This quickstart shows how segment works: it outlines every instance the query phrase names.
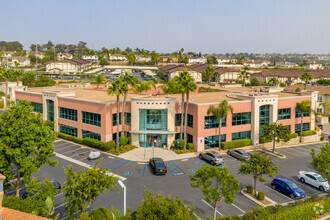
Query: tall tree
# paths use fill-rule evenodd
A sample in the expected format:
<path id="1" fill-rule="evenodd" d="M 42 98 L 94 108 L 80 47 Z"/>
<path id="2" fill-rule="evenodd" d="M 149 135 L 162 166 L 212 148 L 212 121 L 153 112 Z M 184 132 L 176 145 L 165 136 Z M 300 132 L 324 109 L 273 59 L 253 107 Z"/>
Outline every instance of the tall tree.
<path id="1" fill-rule="evenodd" d="M 277 124 L 275 121 L 274 123 L 263 125 L 262 130 L 264 138 L 271 139 L 273 143 L 273 153 L 275 152 L 275 148 L 276 142 L 279 142 L 281 138 L 286 138 L 287 141 L 290 133 L 290 132 L 287 127 L 282 125 L 283 124 Z"/>
<path id="2" fill-rule="evenodd" d="M 55 156 L 53 143 L 56 138 L 51 123 L 42 119 L 41 115 L 36 115 L 32 113 L 33 108 L 27 100 L 20 100 L 17 105 L 12 106 L 8 111 L 3 112 L 0 116 L 0 122 L 1 126 L 0 133 L 0 172 L 7 177 L 6 182 L 11 184 L 16 190 L 16 194 L 18 197 L 22 182 L 25 183 L 30 179 L 31 174 L 39 171 L 40 168 L 45 164 L 52 166 L 56 166 L 58 162 L 56 161 L 51 161 L 51 157 Z M 17 166 L 17 176 L 14 175 L 12 166 L 11 165 Z"/>
<path id="3" fill-rule="evenodd" d="M 239 174 L 250 175 L 253 177 L 254 181 L 254 194 L 256 197 L 257 185 L 257 181 L 265 182 L 266 181 L 263 177 L 263 175 L 269 175 L 267 176 L 273 177 L 275 172 L 276 173 L 277 173 L 279 169 L 279 167 L 273 165 L 273 161 L 266 155 L 261 154 L 253 153 L 250 159 L 248 160 L 244 160 L 240 161 L 242 162 L 240 169 L 239 167 Z"/>
<path id="4" fill-rule="evenodd" d="M 117 126 L 116 141 L 116 145 L 118 150 L 118 154 L 120 152 L 119 149 L 119 116 L 120 108 L 119 104 L 120 100 L 120 96 L 124 95 L 126 89 L 126 85 L 123 82 L 121 78 L 120 78 L 111 83 L 110 86 L 108 89 L 108 94 L 110 95 L 114 95 L 116 96 L 117 110 L 116 114 L 117 114 Z"/>
<path id="5" fill-rule="evenodd" d="M 311 101 L 307 100 L 305 101 L 303 101 L 299 103 L 297 103 L 296 107 L 297 107 L 301 115 L 300 132 L 300 143 L 302 142 L 302 138 L 303 124 L 303 120 L 304 114 L 309 113 L 311 113 Z"/>
<path id="6" fill-rule="evenodd" d="M 180 88 L 180 91 L 184 92 L 186 95 L 185 106 L 184 115 L 183 119 L 181 117 L 181 120 L 185 120 L 184 125 L 184 134 L 185 148 L 183 149 L 186 149 L 187 145 L 187 119 L 189 102 L 189 98 L 190 92 L 195 92 L 198 87 L 194 79 L 189 73 L 188 71 L 184 70 L 183 72 L 179 73 L 179 75 L 176 83 L 182 87 L 182 91 Z"/>
<path id="7" fill-rule="evenodd" d="M 328 143 L 324 146 L 323 146 L 320 148 L 321 152 L 317 154 L 315 152 L 313 148 L 312 148 L 310 153 L 312 157 L 312 162 L 310 163 L 316 171 L 320 172 L 326 179 L 329 183 L 330 181 L 330 144 Z M 330 189 L 328 192 L 328 197 L 330 197 Z"/>
<path id="8" fill-rule="evenodd" d="M 201 188 L 204 196 L 205 200 L 213 205 L 213 220 L 217 219 L 216 218 L 217 209 L 223 199 L 226 203 L 234 203 L 234 193 L 239 191 L 239 184 L 235 176 L 230 174 L 227 167 L 221 168 L 223 167 L 209 166 L 204 166 L 200 169 L 196 170 L 195 175 L 189 175 L 191 182 L 191 186 L 197 188 Z"/>
<path id="9" fill-rule="evenodd" d="M 98 196 L 104 192 L 107 193 L 113 190 L 116 186 L 115 182 L 118 178 L 111 175 L 110 170 L 106 168 L 98 168 L 97 166 L 99 161 L 91 168 L 86 168 L 74 173 L 72 165 L 68 165 L 68 169 L 63 168 L 65 173 L 67 177 L 67 181 L 65 182 L 62 190 L 65 191 L 65 198 L 63 202 L 67 202 L 65 209 L 67 213 L 69 219 L 73 219 L 74 215 L 79 216 L 80 213 L 87 210 L 88 206 L 92 204 Z M 119 194 L 119 189 L 117 185 L 118 192 Z"/>
<path id="10" fill-rule="evenodd" d="M 0 66 L 0 74 L 1 80 L 2 78 L 5 82 L 5 107 L 6 111 L 8 109 L 8 105 L 7 101 L 8 97 L 8 86 L 9 78 L 10 80 L 13 76 L 13 72 L 10 70 L 4 67 Z"/>
<path id="11" fill-rule="evenodd" d="M 121 117 L 122 125 L 122 137 L 124 137 L 124 131 L 125 121 L 124 121 L 127 96 L 128 92 L 132 89 L 133 91 L 138 82 L 138 79 L 132 75 L 127 72 L 125 74 L 120 77 L 123 83 L 123 89 L 124 93 L 123 104 Z"/>
<path id="12" fill-rule="evenodd" d="M 308 72 L 305 72 L 305 74 L 304 72 L 300 78 L 301 80 L 305 82 L 305 88 L 304 88 L 306 91 L 307 87 L 307 83 L 313 79 L 312 74 Z"/>
<path id="13" fill-rule="evenodd" d="M 244 68 L 239 75 L 239 76 L 237 77 L 243 81 L 243 87 L 245 87 L 245 84 L 246 80 L 250 78 L 250 74 L 249 74 L 248 70 L 250 70 L 248 67 L 244 67 Z"/>
<path id="14" fill-rule="evenodd" d="M 228 105 L 228 101 L 227 100 L 223 100 L 217 107 L 215 106 L 210 106 L 208 109 L 207 113 L 208 115 L 213 114 L 218 120 L 219 118 L 219 128 L 218 126 L 219 132 L 219 150 L 221 150 L 221 124 L 222 119 L 226 118 L 229 113 L 233 114 L 233 107 L 230 105 Z"/>
<path id="15" fill-rule="evenodd" d="M 98 89 L 100 84 L 105 83 L 107 82 L 106 78 L 102 75 L 100 74 L 94 77 L 94 78 L 97 85 L 97 89 Z"/>
<path id="16" fill-rule="evenodd" d="M 13 73 L 13 74 L 16 78 L 17 86 L 19 86 L 19 81 L 22 76 L 23 76 L 23 72 L 20 70 L 15 70 Z"/>
<path id="17" fill-rule="evenodd" d="M 268 84 L 272 86 L 276 86 L 278 83 L 279 82 L 277 78 L 275 77 L 273 77 L 268 80 Z"/>
<path id="18" fill-rule="evenodd" d="M 215 74 L 215 70 L 213 66 L 208 66 L 203 73 L 204 76 L 206 76 L 204 77 L 208 79 L 208 83 L 210 83 L 211 79 L 212 79 L 214 74 Z"/>

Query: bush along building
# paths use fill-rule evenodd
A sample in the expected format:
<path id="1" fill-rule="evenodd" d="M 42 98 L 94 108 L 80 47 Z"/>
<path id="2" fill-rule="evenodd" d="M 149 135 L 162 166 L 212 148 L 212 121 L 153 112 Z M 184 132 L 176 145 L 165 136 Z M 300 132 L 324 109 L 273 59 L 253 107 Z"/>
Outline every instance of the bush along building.
<path id="1" fill-rule="evenodd" d="M 181 94 L 164 94 L 160 89 L 152 90 L 144 94 L 128 94 L 128 99 L 125 110 L 125 119 L 121 122 L 121 116 L 117 118 L 116 96 L 108 95 L 105 88 L 83 88 L 77 87 L 71 88 L 54 87 L 45 89 L 32 88 L 24 91 L 15 90 L 12 94 L 11 100 L 25 99 L 30 101 L 35 113 L 41 113 L 44 120 L 50 120 L 55 122 L 55 131 L 82 138 L 88 137 L 105 142 L 116 140 L 116 133 L 122 131 L 122 125 L 117 132 L 117 123 L 124 124 L 124 132 L 131 137 L 132 144 L 141 147 L 168 147 L 179 138 L 181 119 Z M 259 144 L 259 139 L 262 133 L 262 125 L 269 123 L 277 122 L 287 126 L 291 133 L 300 132 L 301 118 L 303 116 L 303 130 L 314 130 L 315 122 L 315 113 L 301 114 L 296 107 L 297 103 L 306 100 L 311 100 L 311 108 L 315 109 L 318 95 L 317 91 L 303 91 L 298 92 L 290 91 L 284 92 L 283 88 L 273 87 L 265 87 L 251 88 L 241 87 L 228 90 L 216 90 L 212 92 L 205 92 L 200 88 L 190 95 L 187 120 L 187 142 L 193 144 L 194 150 L 199 152 L 206 149 L 217 148 L 219 143 L 218 128 L 221 122 L 221 142 L 228 142 L 249 138 L 253 145 Z M 206 114 L 211 105 L 217 105 L 225 99 L 233 108 L 233 113 L 222 119 L 221 121 L 212 115 Z M 118 110 L 122 113 L 122 101 Z"/>

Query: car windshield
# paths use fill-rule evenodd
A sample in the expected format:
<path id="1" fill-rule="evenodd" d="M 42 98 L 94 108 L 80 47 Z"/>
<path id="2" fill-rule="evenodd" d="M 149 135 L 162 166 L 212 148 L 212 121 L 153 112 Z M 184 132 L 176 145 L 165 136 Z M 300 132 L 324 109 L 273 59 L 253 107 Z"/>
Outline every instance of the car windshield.
<path id="1" fill-rule="evenodd" d="M 322 176 L 318 176 L 316 177 L 319 182 L 326 182 L 326 178 L 325 180 Z"/>
<path id="2" fill-rule="evenodd" d="M 291 182 L 292 183 L 288 183 L 289 187 L 292 189 L 298 189 L 299 188 L 296 184 Z"/>

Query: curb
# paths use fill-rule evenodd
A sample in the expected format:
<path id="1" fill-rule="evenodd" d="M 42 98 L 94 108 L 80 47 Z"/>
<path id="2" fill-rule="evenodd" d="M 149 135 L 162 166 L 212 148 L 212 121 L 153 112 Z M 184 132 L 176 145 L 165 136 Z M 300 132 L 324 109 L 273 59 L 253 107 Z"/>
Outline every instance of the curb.
<path id="1" fill-rule="evenodd" d="M 269 198 L 265 196 L 265 200 L 266 199 L 272 203 L 273 204 L 267 205 L 265 205 L 254 198 L 246 193 L 242 192 L 245 190 L 243 189 L 242 188 L 241 192 L 243 195 L 244 196 L 256 203 L 260 206 L 265 207 L 279 204 Z M 257 193 L 259 192 L 257 191 L 256 191 Z"/>
<path id="2" fill-rule="evenodd" d="M 261 150 L 265 152 L 266 152 L 266 153 L 281 159 L 285 159 L 286 157 L 286 155 L 282 154 L 281 155 L 283 156 L 278 156 L 278 155 L 271 152 L 265 149 Z"/>

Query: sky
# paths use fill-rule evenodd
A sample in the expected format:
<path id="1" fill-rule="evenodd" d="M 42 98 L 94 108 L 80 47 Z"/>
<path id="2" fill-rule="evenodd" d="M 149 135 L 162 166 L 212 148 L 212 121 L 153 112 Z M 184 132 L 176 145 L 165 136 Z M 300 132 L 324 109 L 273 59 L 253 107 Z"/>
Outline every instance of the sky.
<path id="1" fill-rule="evenodd" d="M 164 1 L 158 0 L 0 0 L 1 15 L 0 40 L 11 41 L 18 40 L 24 45 L 24 49 L 28 50 L 32 43 L 46 43 L 49 39 L 55 43 L 66 43 L 75 44 L 81 41 L 87 42 L 87 46 L 94 49 L 119 47 L 124 50 L 127 46 L 133 48 L 142 48 L 159 52 L 168 52 L 179 51 L 182 47 L 186 51 L 209 53 L 231 53 L 235 52 L 260 53 L 330 53 L 330 0 L 168 0 Z"/>

